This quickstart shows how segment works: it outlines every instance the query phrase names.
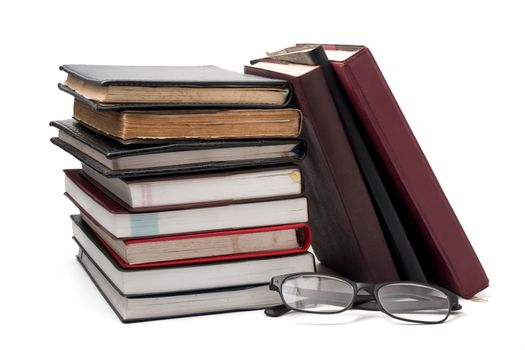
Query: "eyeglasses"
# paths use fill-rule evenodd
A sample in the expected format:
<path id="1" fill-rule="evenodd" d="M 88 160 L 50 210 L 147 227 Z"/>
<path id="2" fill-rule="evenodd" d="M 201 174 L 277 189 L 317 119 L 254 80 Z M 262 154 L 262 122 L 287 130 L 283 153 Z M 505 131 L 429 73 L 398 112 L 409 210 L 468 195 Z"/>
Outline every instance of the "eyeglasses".
<path id="1" fill-rule="evenodd" d="M 270 283 L 270 290 L 278 291 L 284 304 L 265 310 L 266 315 L 274 317 L 280 316 L 291 310 L 310 313 L 327 314 L 339 313 L 352 308 L 355 309 L 381 311 L 394 318 L 405 321 L 428 324 L 435 324 L 444 322 L 449 316 L 451 312 L 460 310 L 461 306 L 456 295 L 445 289 L 434 285 L 417 282 L 400 281 L 377 284 L 357 283 L 343 278 L 325 274 L 311 273 L 298 273 L 273 277 Z"/>

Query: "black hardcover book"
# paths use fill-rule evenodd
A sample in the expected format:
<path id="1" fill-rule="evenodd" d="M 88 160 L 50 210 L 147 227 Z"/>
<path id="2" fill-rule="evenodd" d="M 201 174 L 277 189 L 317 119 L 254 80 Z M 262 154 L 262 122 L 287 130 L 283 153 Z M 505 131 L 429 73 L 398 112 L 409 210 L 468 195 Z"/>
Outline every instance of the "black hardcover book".
<path id="1" fill-rule="evenodd" d="M 238 311 L 244 311 L 267 308 L 281 303 L 279 295 L 268 288 L 268 284 L 263 284 L 179 293 L 170 293 L 152 296 L 128 296 L 121 294 L 96 263 L 83 249 L 79 247 L 78 260 L 99 291 L 122 322 L 125 323 L 146 321 L 169 318 Z"/>
<path id="2" fill-rule="evenodd" d="M 205 172 L 283 164 L 300 161 L 304 155 L 304 146 L 302 141 L 295 139 L 260 139 L 217 141 L 181 140 L 167 144 L 151 144 L 145 145 L 135 144 L 125 145 L 113 139 L 95 132 L 72 119 L 57 121 L 51 121 L 50 125 L 59 129 L 59 136 L 52 138 L 51 142 L 74 156 L 82 162 L 105 176 L 126 178 L 159 175 Z"/>
<path id="3" fill-rule="evenodd" d="M 283 107 L 289 103 L 291 96 L 287 81 L 264 78 L 227 70 L 212 66 L 129 66 L 83 65 L 62 65 L 59 69 L 69 74 L 66 83 L 58 85 L 59 89 L 74 96 L 97 111 L 193 108 L 268 108 Z"/>

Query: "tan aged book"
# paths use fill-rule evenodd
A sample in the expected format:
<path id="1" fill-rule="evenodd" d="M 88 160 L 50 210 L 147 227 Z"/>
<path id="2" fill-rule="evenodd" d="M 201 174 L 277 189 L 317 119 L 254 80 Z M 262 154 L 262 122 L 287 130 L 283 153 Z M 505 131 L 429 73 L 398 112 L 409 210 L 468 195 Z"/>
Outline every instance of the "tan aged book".
<path id="1" fill-rule="evenodd" d="M 277 109 L 237 109 L 215 110 L 168 110 L 146 111 L 135 110 L 121 111 L 97 111 L 79 100 L 74 101 L 74 118 L 85 125 L 103 133 L 122 140 L 139 139 L 215 139 L 238 138 L 278 138 L 297 137 L 301 130 L 302 116 L 300 110 L 291 108 Z"/>

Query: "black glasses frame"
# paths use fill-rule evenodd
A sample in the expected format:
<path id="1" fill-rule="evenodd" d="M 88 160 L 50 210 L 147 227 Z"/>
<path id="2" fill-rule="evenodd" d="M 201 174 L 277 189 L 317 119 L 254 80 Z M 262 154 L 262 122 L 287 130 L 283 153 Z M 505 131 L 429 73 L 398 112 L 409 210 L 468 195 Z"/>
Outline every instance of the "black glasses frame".
<path id="1" fill-rule="evenodd" d="M 330 274 L 312 272 L 296 273 L 273 277 L 270 282 L 269 289 L 278 292 L 284 304 L 265 309 L 265 314 L 272 317 L 279 317 L 291 310 L 307 313 L 322 314 L 337 314 L 352 309 L 356 309 L 374 311 L 380 311 L 391 317 L 402 321 L 426 324 L 437 324 L 445 322 L 452 312 L 461 310 L 461 306 L 457 295 L 448 290 L 434 284 L 410 281 L 392 281 L 376 284 L 356 282 L 343 277 Z M 381 304 L 378 293 L 381 288 L 388 285 L 398 284 L 402 283 L 433 288 L 440 291 L 446 295 L 448 299 L 449 308 L 446 316 L 441 321 L 423 321 L 407 319 L 397 316 L 388 312 Z M 348 284 L 353 287 L 354 293 L 347 307 L 340 310 L 319 312 L 295 308 L 286 303 L 281 287 L 289 279 L 303 276 L 313 276 L 323 278 L 332 278 Z M 359 294 L 359 292 L 365 292 L 369 294 Z"/>

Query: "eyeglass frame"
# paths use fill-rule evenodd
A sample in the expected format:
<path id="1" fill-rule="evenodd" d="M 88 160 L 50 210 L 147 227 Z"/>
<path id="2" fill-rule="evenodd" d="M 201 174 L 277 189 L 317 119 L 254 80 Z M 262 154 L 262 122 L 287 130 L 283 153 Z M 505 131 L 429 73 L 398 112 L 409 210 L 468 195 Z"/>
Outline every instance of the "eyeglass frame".
<path id="1" fill-rule="evenodd" d="M 352 309 L 374 311 L 380 311 L 391 317 L 402 321 L 425 324 L 439 324 L 445 322 L 452 312 L 458 311 L 462 309 L 457 295 L 447 289 L 431 283 L 412 281 L 402 281 L 404 280 L 383 282 L 378 284 L 362 282 L 356 282 L 344 277 L 326 273 L 308 272 L 300 272 L 272 277 L 269 285 L 269 289 L 278 292 L 284 304 L 265 309 L 265 315 L 272 317 L 279 317 L 292 310 L 293 311 L 316 314 L 337 314 Z M 412 320 L 396 316 L 388 312 L 381 304 L 378 293 L 381 288 L 388 285 L 399 284 L 399 283 L 417 285 L 438 290 L 447 296 L 449 302 L 447 315 L 441 320 L 435 321 Z M 348 305 L 340 310 L 319 312 L 295 308 L 286 302 L 281 288 L 286 280 L 300 276 L 312 276 L 332 278 L 349 284 L 352 286 L 354 293 Z M 366 291 L 370 295 L 358 295 L 360 291 Z"/>

